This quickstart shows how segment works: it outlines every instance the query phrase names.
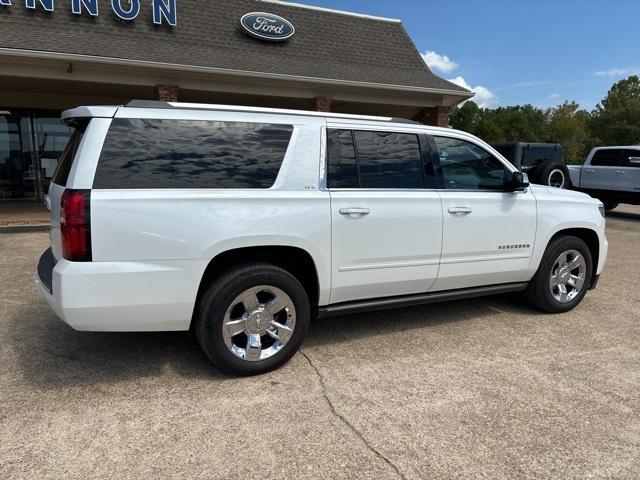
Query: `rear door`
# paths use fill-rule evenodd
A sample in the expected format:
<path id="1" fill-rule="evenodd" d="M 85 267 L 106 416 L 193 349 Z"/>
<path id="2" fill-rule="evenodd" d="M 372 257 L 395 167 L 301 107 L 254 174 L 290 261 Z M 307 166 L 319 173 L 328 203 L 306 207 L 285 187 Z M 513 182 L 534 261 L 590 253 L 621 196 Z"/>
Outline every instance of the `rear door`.
<path id="1" fill-rule="evenodd" d="M 624 191 L 633 192 L 640 194 L 640 150 L 630 149 L 625 149 L 623 156 L 623 161 L 625 164 L 623 178 L 623 185 Z"/>
<path id="2" fill-rule="evenodd" d="M 332 225 L 332 286 L 330 302 L 336 303 L 354 300 L 426 292 L 431 288 L 437 278 L 442 239 L 442 214 L 439 194 L 435 190 L 434 178 L 426 137 L 418 131 L 384 131 L 377 125 L 369 129 L 343 127 L 329 124 L 327 135 L 328 165 L 327 183 L 331 197 Z"/>
<path id="3" fill-rule="evenodd" d="M 624 150 L 617 148 L 605 148 L 596 150 L 592 156 L 590 164 L 583 167 L 581 173 L 580 186 L 582 189 L 611 190 L 619 190 L 623 187 L 624 173 L 624 164 L 622 158 Z"/>

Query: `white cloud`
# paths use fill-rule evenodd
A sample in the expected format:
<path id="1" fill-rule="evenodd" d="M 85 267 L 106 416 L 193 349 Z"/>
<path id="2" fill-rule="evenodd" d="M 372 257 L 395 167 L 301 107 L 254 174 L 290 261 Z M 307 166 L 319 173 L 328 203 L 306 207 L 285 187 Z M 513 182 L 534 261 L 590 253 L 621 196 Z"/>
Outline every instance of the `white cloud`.
<path id="1" fill-rule="evenodd" d="M 555 100 L 559 98 L 560 98 L 560 94 L 556 93 L 551 93 L 553 94 L 548 95 L 547 99 L 550 100 Z"/>
<path id="2" fill-rule="evenodd" d="M 480 85 L 472 87 L 460 74 L 454 78 L 448 80 L 449 81 L 474 92 L 473 101 L 483 108 L 491 107 L 497 103 L 498 97 L 486 87 Z M 421 55 L 423 59 L 430 69 L 445 73 L 450 73 L 459 68 L 459 64 L 453 61 L 446 55 L 442 55 L 434 51 L 427 51 Z"/>
<path id="3" fill-rule="evenodd" d="M 425 62 L 431 69 L 439 71 L 445 73 L 449 73 L 457 69 L 459 65 L 455 62 L 450 59 L 447 55 L 441 55 L 433 51 L 428 51 L 425 53 L 421 54 Z"/>
<path id="4" fill-rule="evenodd" d="M 594 76 L 607 77 L 624 77 L 630 75 L 637 74 L 640 72 L 640 68 L 628 67 L 626 68 L 614 68 L 606 70 L 596 71 Z"/>
<path id="5" fill-rule="evenodd" d="M 486 108 L 494 106 L 497 103 L 498 97 L 486 87 L 480 85 L 473 87 L 461 76 L 457 76 L 457 77 L 449 79 L 448 80 L 453 83 L 469 90 L 473 91 L 476 95 L 471 99 L 482 108 Z"/>

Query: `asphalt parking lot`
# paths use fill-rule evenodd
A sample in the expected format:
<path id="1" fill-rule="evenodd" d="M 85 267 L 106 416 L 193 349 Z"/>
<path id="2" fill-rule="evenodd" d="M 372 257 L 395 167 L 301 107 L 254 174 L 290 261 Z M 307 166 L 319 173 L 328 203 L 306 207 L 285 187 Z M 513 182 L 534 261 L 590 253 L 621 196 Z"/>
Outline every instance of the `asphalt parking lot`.
<path id="1" fill-rule="evenodd" d="M 0 234 L 0 478 L 178 478 L 369 478 L 373 479 L 462 478 L 639 478 L 640 470 L 640 207 L 622 207 L 608 217 L 609 260 L 599 285 L 576 310 L 560 316 L 545 315 L 524 306 L 511 295 L 315 321 L 301 353 L 280 370 L 256 378 L 233 378 L 217 373 L 187 334 L 107 334 L 75 332 L 57 319 L 33 289 L 33 273 L 38 256 L 48 245 L 47 234 Z"/>

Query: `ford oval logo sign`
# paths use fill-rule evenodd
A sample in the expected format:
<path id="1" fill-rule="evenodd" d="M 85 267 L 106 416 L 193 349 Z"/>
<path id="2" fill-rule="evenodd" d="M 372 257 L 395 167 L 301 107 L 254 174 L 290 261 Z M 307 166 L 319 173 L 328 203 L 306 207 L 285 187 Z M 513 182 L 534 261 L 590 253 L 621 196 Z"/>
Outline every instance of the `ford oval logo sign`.
<path id="1" fill-rule="evenodd" d="M 262 12 L 254 12 L 245 14 L 242 18 L 240 22 L 243 29 L 250 35 L 263 40 L 272 41 L 284 41 L 292 37 L 295 32 L 294 26 L 286 19 L 276 15 Z"/>

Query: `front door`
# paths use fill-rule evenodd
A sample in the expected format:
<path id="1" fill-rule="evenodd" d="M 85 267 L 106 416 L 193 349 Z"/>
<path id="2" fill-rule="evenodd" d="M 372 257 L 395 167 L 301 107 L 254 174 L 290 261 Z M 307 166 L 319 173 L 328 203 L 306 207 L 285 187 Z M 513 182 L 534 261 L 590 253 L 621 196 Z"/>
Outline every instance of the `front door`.
<path id="1" fill-rule="evenodd" d="M 431 167 L 426 137 L 414 132 L 387 132 L 329 128 L 328 134 L 328 185 L 331 197 L 332 223 L 332 278 L 331 303 L 425 292 L 431 288 L 437 276 L 442 240 L 442 214 L 440 198 L 434 187 L 433 171 Z"/>
<path id="2" fill-rule="evenodd" d="M 523 192 L 504 192 L 507 165 L 480 145 L 461 137 L 435 136 L 433 140 L 438 154 L 441 173 L 440 195 L 442 200 L 443 222 L 443 244 L 439 276 L 432 290 L 446 290 L 476 286 L 509 283 L 523 281 L 528 269 L 534 245 L 537 220 L 536 200 L 530 190 Z"/>

